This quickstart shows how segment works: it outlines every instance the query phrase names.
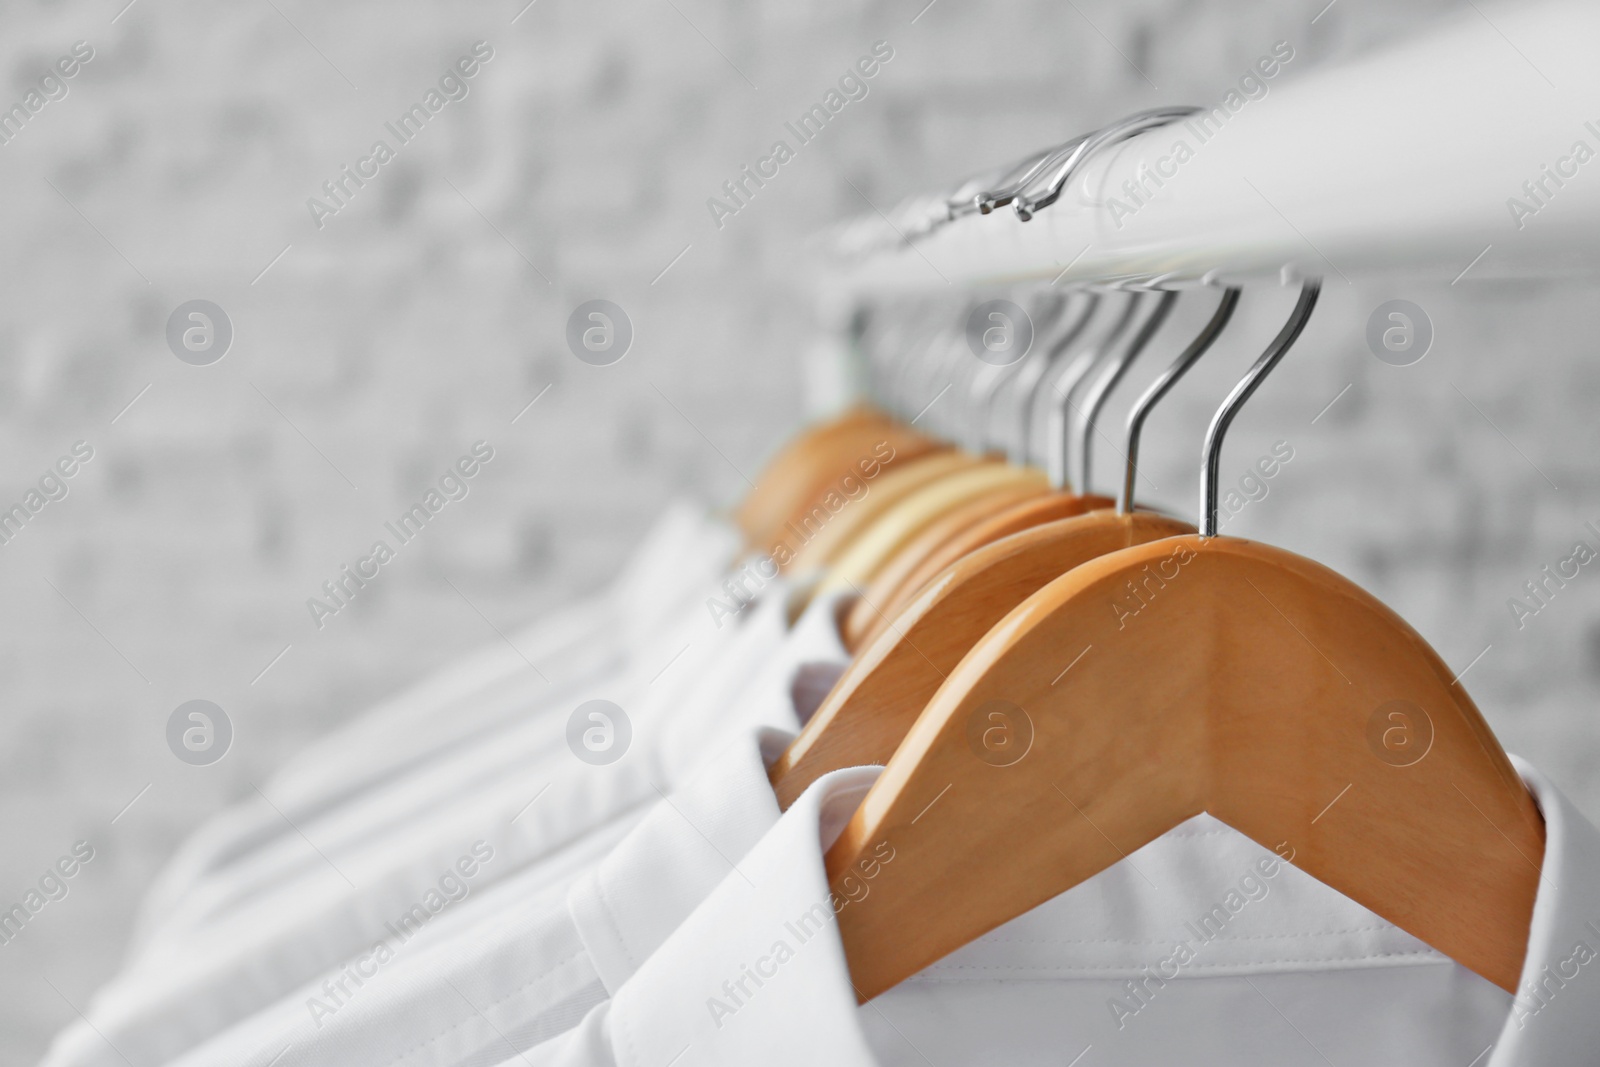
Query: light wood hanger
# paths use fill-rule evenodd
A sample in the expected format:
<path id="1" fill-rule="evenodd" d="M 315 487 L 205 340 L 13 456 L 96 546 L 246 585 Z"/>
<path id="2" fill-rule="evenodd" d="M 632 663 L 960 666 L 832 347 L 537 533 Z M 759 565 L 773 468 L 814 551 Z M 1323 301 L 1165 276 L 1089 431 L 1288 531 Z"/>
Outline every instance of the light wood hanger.
<path id="1" fill-rule="evenodd" d="M 840 510 L 840 518 L 803 548 L 791 571 L 797 584 L 796 603 L 803 604 L 836 565 L 848 558 L 845 575 L 874 572 L 882 559 L 931 518 L 972 497 L 1011 487 L 1020 477 L 997 460 L 984 456 L 981 446 L 958 453 L 966 458 L 947 462 L 943 468 L 916 463 L 917 476 L 908 473 L 871 487 L 861 502 Z M 955 323 L 941 322 L 937 316 L 925 316 L 926 333 L 899 355 L 902 365 L 883 368 L 884 391 L 907 408 L 912 424 L 932 413 L 934 423 L 941 418 L 934 405 L 974 368 L 975 361 L 966 341 L 963 316 Z M 940 490 L 934 485 L 948 479 L 951 484 Z"/>
<path id="2" fill-rule="evenodd" d="M 955 563 L 917 596 L 890 624 L 856 655 L 800 734 L 768 771 L 781 808 L 786 810 L 817 777 L 846 767 L 888 763 L 938 689 L 972 648 L 1019 604 L 1066 571 L 1097 557 L 1129 546 L 1192 531 L 1192 525 L 1143 511 L 1127 517 L 1105 510 L 1036 527 L 986 545 Z"/>
<path id="3" fill-rule="evenodd" d="M 1043 334 L 1059 326 L 1055 339 L 1034 346 L 1018 364 L 1007 366 L 983 364 L 975 370 L 968 400 L 972 412 L 965 428 L 968 451 L 985 454 L 1003 447 L 1014 466 L 1030 466 L 1029 429 L 1034 402 L 1051 369 L 1090 323 L 1100 302 L 1100 295 L 1090 293 L 1077 315 L 1066 314 L 1073 297 L 1048 288 L 1033 297 L 1030 316 L 1035 331 Z M 1027 501 L 1053 497 L 1046 485 L 1030 480 L 980 494 L 937 515 L 901 547 L 896 548 L 860 592 L 840 629 L 845 645 L 852 653 L 865 645 L 865 630 L 882 616 L 874 607 L 884 602 L 890 593 L 904 585 L 910 572 L 926 558 L 963 531 Z M 1093 362 L 1091 353 L 1084 353 L 1084 370 Z"/>
<path id="4" fill-rule="evenodd" d="M 1043 473 L 1032 468 L 1017 467 L 1002 461 L 982 463 L 938 480 L 907 496 L 881 515 L 851 542 L 830 567 L 816 588 L 817 595 L 848 591 L 858 592 L 871 582 L 878 572 L 924 530 L 945 515 L 975 501 L 984 501 L 1022 489 L 1043 491 L 1047 484 Z"/>
<path id="5" fill-rule="evenodd" d="M 1133 478 L 1125 475 L 1120 507 L 1042 525 L 984 546 L 956 562 L 925 589 L 852 662 L 800 734 L 768 772 L 781 807 L 786 809 L 818 776 L 843 767 L 887 763 L 940 685 L 989 630 L 1033 593 L 1075 566 L 1116 550 L 1193 531 L 1188 523 L 1133 509 Z M 1136 466 L 1143 427 L 1151 411 L 1223 331 L 1238 301 L 1237 289 L 1227 290 L 1207 325 L 1135 403 L 1128 421 L 1126 453 L 1128 468 Z"/>
<path id="6" fill-rule="evenodd" d="M 921 456 L 902 465 L 896 464 L 865 483 L 866 491 L 853 500 L 847 498 L 834 510 L 826 507 L 809 521 L 794 521 L 778 534 L 798 546 L 786 568 L 801 580 L 820 580 L 829 565 L 858 533 L 908 495 L 946 476 L 974 468 L 984 461 L 960 450 L 946 449 Z"/>
<path id="7" fill-rule="evenodd" d="M 1051 497 L 1034 482 L 1026 482 L 970 501 L 949 511 L 932 522 L 889 559 L 862 591 L 844 617 L 841 627 L 841 636 L 846 649 L 853 653 L 859 651 L 877 631 L 879 620 L 885 616 L 893 618 L 890 602 L 902 608 L 906 599 L 894 600 L 893 595 L 912 581 L 913 572 L 919 572 L 928 558 L 936 554 L 955 537 L 991 519 L 996 513 L 1026 502 Z M 920 591 L 939 571 L 935 571 L 916 583 L 914 591 Z"/>
<path id="8" fill-rule="evenodd" d="M 949 447 L 879 410 L 858 405 L 831 419 L 806 428 L 774 455 L 733 515 L 751 547 L 765 550 L 782 535 L 788 524 L 803 518 L 829 491 L 836 491 L 845 477 L 863 478 L 863 468 L 874 471 L 885 466 L 879 458 L 886 453 L 893 456 L 892 464 L 906 464 L 923 455 Z"/>
<path id="9" fill-rule="evenodd" d="M 886 570 L 847 613 L 841 635 L 848 650 L 855 651 L 872 643 L 939 574 L 963 558 L 1012 534 L 1111 507 L 1114 502 L 1105 496 L 1062 493 L 1033 494 L 1010 503 L 1000 503 L 986 511 L 980 521 L 951 532 L 949 536 L 936 542 L 926 542 L 909 551 L 903 565 L 892 572 Z"/>
<path id="10" fill-rule="evenodd" d="M 1164 293 L 1126 346 L 1118 350 L 1118 343 L 1132 325 L 1143 293 L 1131 294 L 1110 332 L 1051 385 L 1051 391 L 1063 401 L 1049 411 L 1052 442 L 1046 450 L 1046 461 L 1056 489 L 996 510 L 983 523 L 969 528 L 903 564 L 904 578 L 898 583 L 876 582 L 846 616 L 844 635 L 848 648 L 861 647 L 880 632 L 925 584 L 955 560 L 1000 537 L 1033 526 L 1111 506 L 1112 500 L 1089 493 L 1094 426 L 1104 402 L 1168 317 L 1177 293 Z M 1074 409 L 1077 414 L 1076 474 L 1068 478 L 1067 424 Z M 1081 406 L 1073 400 L 1079 386 L 1089 386 Z M 1092 376 L 1105 360 L 1110 363 L 1097 379 Z"/>
<path id="11" fill-rule="evenodd" d="M 1029 352 L 1009 380 L 1002 380 L 985 403 L 976 406 L 982 447 L 1003 443 L 1010 460 L 1020 467 L 1038 462 L 1033 449 L 1034 415 L 1041 399 L 1049 394 L 1065 398 L 1069 406 L 1073 395 L 1132 321 L 1132 301 L 1103 338 L 1072 358 L 1067 355 L 1094 320 L 1103 298 L 1091 291 L 1076 316 L 1066 314 L 1067 298 L 1061 294 L 1059 304 L 1041 306 L 1044 328 L 1059 323 L 1063 326 L 1056 339 Z M 846 645 L 852 652 L 864 646 L 885 615 L 893 615 L 885 606 L 893 602 L 898 609 L 935 574 L 961 555 L 1003 534 L 975 541 L 960 534 L 975 525 L 953 516 L 899 553 L 888 571 L 863 592 L 841 628 Z M 1086 510 L 1075 505 L 1063 510 L 1059 504 L 1063 494 L 1038 490 L 1010 500 L 996 499 L 993 507 L 985 510 L 976 525 L 989 526 L 998 515 L 1060 511 L 1005 532 Z M 1048 433 L 1061 439 L 1046 447 L 1046 455 L 1064 449 L 1067 431 L 1061 411 L 1047 411 Z M 954 555 L 940 549 L 957 537 L 966 549 Z M 936 552 L 943 561 L 937 569 L 929 569 L 925 562 Z M 1064 479 L 1064 460 L 1049 471 Z"/>
<path id="12" fill-rule="evenodd" d="M 903 465 L 931 452 L 947 450 L 950 446 L 918 430 L 885 409 L 858 403 L 839 415 L 804 429 L 767 464 L 757 484 L 735 511 L 735 520 L 746 535 L 748 545 L 776 557 L 788 553 L 771 549 L 792 539 L 790 527 L 798 527 L 831 494 L 840 495 L 851 488 L 846 477 L 869 482 L 892 463 Z M 915 319 L 889 320 L 878 322 L 878 330 L 888 328 L 892 343 L 914 358 L 917 348 L 903 334 L 907 331 L 927 333 L 928 324 Z M 852 324 L 853 344 L 861 345 L 874 330 L 872 318 L 863 318 Z"/>
<path id="13" fill-rule="evenodd" d="M 1307 282 L 1290 320 L 1217 413 L 1208 429 L 1202 478 L 1202 533 L 1128 548 L 1083 564 L 1033 594 L 984 637 L 951 673 L 825 858 L 835 888 L 869 850 L 888 840 L 896 859 L 877 866 L 871 892 L 838 913 L 840 934 L 858 996 L 869 1000 L 962 945 L 1073 887 L 1197 814 L 1208 813 L 1270 849 L 1291 848 L 1295 865 L 1507 991 L 1516 992 L 1543 855 L 1543 827 L 1538 810 L 1488 727 L 1447 666 L 1405 622 L 1367 593 L 1320 565 L 1281 550 L 1216 533 L 1216 477 L 1222 436 L 1236 411 L 1298 336 L 1316 300 L 1319 285 Z"/>

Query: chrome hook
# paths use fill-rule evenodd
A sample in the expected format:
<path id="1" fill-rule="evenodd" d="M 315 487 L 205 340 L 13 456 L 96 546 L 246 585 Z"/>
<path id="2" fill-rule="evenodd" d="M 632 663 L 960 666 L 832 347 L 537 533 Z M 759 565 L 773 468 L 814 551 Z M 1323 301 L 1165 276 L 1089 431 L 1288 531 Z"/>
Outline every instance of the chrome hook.
<path id="1" fill-rule="evenodd" d="M 1022 193 L 1038 174 L 1045 169 L 1064 152 L 1070 152 L 1085 142 L 1091 135 L 1082 135 L 1060 145 L 1032 155 L 1013 167 L 990 189 L 976 194 L 971 199 L 965 213 L 975 210 L 983 214 L 990 214 L 997 208 L 1013 203 L 1015 197 Z"/>
<path id="2" fill-rule="evenodd" d="M 1199 536 L 1204 538 L 1217 537 L 1217 502 L 1221 449 L 1224 436 L 1236 414 L 1297 340 L 1309 320 L 1320 293 L 1321 279 L 1303 281 L 1299 298 L 1288 320 L 1263 353 L 1231 391 L 1214 415 L 1205 434 L 1201 475 Z"/>
<path id="3" fill-rule="evenodd" d="M 1035 418 L 1046 384 L 1053 381 L 1051 372 L 1059 367 L 1068 367 L 1074 364 L 1062 362 L 1068 352 L 1094 320 L 1101 301 L 1101 293 L 1085 291 L 1086 301 L 1079 312 L 1049 345 L 1040 347 L 1038 359 L 1023 366 L 1013 386 L 1015 426 L 1007 452 L 1008 458 L 1015 464 L 1026 465 L 1038 458 L 1034 453 Z M 1088 359 L 1080 357 L 1081 365 L 1078 373 L 1071 375 L 1062 372 L 1061 378 L 1067 380 L 1069 389 L 1076 385 L 1090 365 Z"/>
<path id="4" fill-rule="evenodd" d="M 1019 372 L 1011 384 L 1009 406 L 1014 422 L 1006 451 L 1007 458 L 1014 464 L 1050 467 L 1049 444 L 1035 448 L 1035 424 L 1039 422 L 1041 409 L 1051 392 L 1048 386 L 1059 384 L 1069 392 L 1074 388 L 1092 363 L 1093 352 L 1081 352 L 1069 359 L 1066 355 L 1095 319 L 1101 298 L 1099 293 L 1084 290 L 1086 300 L 1075 317 L 1059 316 L 1058 320 L 1066 323 L 1048 343 L 1036 344 L 1036 350 L 1020 366 Z M 1051 410 L 1044 411 L 1046 433 L 1050 433 Z"/>
<path id="5" fill-rule="evenodd" d="M 1045 458 L 1050 484 L 1057 489 L 1075 488 L 1079 493 L 1084 493 L 1084 486 L 1072 483 L 1069 478 L 1069 412 L 1076 408 L 1073 398 L 1090 374 L 1112 354 L 1132 321 L 1144 294 L 1130 293 L 1121 313 L 1104 336 L 1066 364 L 1062 372 L 1051 384 L 1050 390 L 1059 402 L 1049 408 L 1048 446 Z"/>
<path id="6" fill-rule="evenodd" d="M 1169 291 L 1161 294 L 1155 307 L 1146 319 L 1130 344 L 1111 364 L 1107 370 L 1090 386 L 1084 407 L 1080 414 L 1079 442 L 1075 483 L 1078 494 L 1089 495 L 1092 472 L 1092 442 L 1094 425 L 1108 396 L 1150 341 L 1168 316 L 1178 296 L 1177 291 Z M 1129 315 L 1140 300 L 1142 293 L 1135 293 L 1129 305 Z"/>
<path id="7" fill-rule="evenodd" d="M 1040 309 L 1036 319 L 1034 344 L 1025 357 L 1010 369 L 1010 373 L 997 382 L 983 414 L 984 437 L 988 446 L 1003 454 L 1014 464 L 1026 465 L 1025 434 L 1021 438 L 1025 445 L 1020 450 L 1017 444 L 1020 429 L 1026 424 L 1025 406 L 1032 396 L 1059 343 L 1058 338 L 1046 336 L 1060 333 L 1059 326 L 1067 321 L 1072 299 L 1071 293 L 1047 288 L 1034 296 L 1034 306 Z"/>
<path id="8" fill-rule="evenodd" d="M 1043 345 L 1043 335 L 1051 331 L 1063 317 L 1068 301 L 1067 293 L 1047 288 L 1027 296 L 1024 310 L 1032 336 L 1029 350 L 1016 361 L 1004 364 L 984 364 L 976 369 L 971 382 L 969 439 L 971 450 L 980 453 L 992 450 L 1009 454 L 1004 437 L 996 428 L 996 412 L 1008 387 L 1031 366 L 1037 365 Z"/>
<path id="9" fill-rule="evenodd" d="M 1144 423 L 1155 406 L 1211 346 L 1224 330 L 1236 307 L 1240 294 L 1240 288 L 1230 286 L 1224 292 L 1220 303 L 1202 331 L 1156 380 L 1136 402 L 1128 417 L 1125 475 L 1117 506 L 1118 514 L 1126 515 L 1132 512 L 1139 449 Z"/>
<path id="10" fill-rule="evenodd" d="M 1055 203 L 1078 168 L 1101 149 L 1198 113 L 1203 109 L 1191 105 L 1149 109 L 1126 117 L 1082 139 L 1065 152 L 1058 150 L 1054 157 L 1035 169 L 1034 174 L 1051 173 L 1037 195 L 1028 195 L 1027 189 L 1019 190 L 1012 203 L 1013 209 L 1022 221 L 1029 221 L 1041 210 Z"/>

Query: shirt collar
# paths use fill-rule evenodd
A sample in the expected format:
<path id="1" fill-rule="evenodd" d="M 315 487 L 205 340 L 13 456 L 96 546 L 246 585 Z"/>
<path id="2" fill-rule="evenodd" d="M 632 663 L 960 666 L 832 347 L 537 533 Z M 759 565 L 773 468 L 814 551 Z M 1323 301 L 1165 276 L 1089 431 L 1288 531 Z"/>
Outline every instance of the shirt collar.
<path id="1" fill-rule="evenodd" d="M 846 599 L 840 594 L 832 594 L 813 599 L 794 623 L 772 660 L 756 676 L 743 697 L 748 704 L 757 709 L 782 708 L 783 716 L 779 720 L 763 719 L 766 723 L 797 730 L 816 708 L 797 702 L 804 696 L 801 684 L 808 672 L 817 668 L 842 671 L 852 658 L 843 643 L 840 631 L 840 610 Z"/>
<path id="2" fill-rule="evenodd" d="M 750 1064 L 774 1061 L 774 1042 L 781 1042 L 783 1062 L 827 1064 L 831 1067 L 869 1067 L 876 1062 L 860 1029 L 842 946 L 834 929 L 834 908 L 821 853 L 836 837 L 882 769 L 874 767 L 836 771 L 815 782 L 615 996 L 608 1011 L 611 1047 L 620 1067 L 657 1067 L 662 1060 L 681 1058 L 684 1063 Z"/>
<path id="3" fill-rule="evenodd" d="M 1514 765 L 1536 799 L 1545 820 L 1546 846 L 1519 993 L 1487 1067 L 1511 1067 L 1580 1062 L 1600 1049 L 1600 833 L 1553 784 L 1526 762 L 1512 756 Z"/>
<path id="4" fill-rule="evenodd" d="M 839 597 L 819 598 L 810 605 L 786 635 L 781 630 L 790 589 L 780 578 L 737 624 L 743 629 L 726 661 L 766 659 L 734 694 L 729 679 L 707 676 L 665 740 L 710 736 L 713 730 L 688 729 L 685 719 L 703 715 L 719 720 L 736 738 L 707 759 L 692 746 L 663 760 L 666 767 L 699 765 L 682 777 L 602 865 L 576 883 L 568 898 L 569 909 L 607 990 L 613 994 L 707 896 L 729 871 L 778 820 L 780 814 L 766 770 L 788 745 L 811 709 L 797 707 L 797 678 L 810 666 L 836 667 L 849 661 L 839 631 Z"/>
<path id="5" fill-rule="evenodd" d="M 797 732 L 804 717 L 796 706 L 795 682 L 805 664 L 847 664 L 850 658 L 840 638 L 835 600 L 817 599 L 788 630 L 785 607 L 791 589 L 783 579 L 777 579 L 740 616 L 741 635 L 701 681 L 687 700 L 676 702 L 670 722 L 662 727 L 660 741 L 664 771 L 674 782 L 704 758 L 704 753 L 722 737 L 764 726 Z"/>
<path id="6" fill-rule="evenodd" d="M 821 857 L 882 769 L 856 768 L 819 778 L 615 997 L 609 1013 L 618 1063 L 647 1067 L 635 1054 L 687 1051 L 683 1062 L 740 1063 L 773 1061 L 780 1047 L 784 1062 L 868 1065 L 877 1063 L 864 1034 L 832 914 L 849 903 L 831 897 Z M 1522 985 L 1485 1067 L 1533 1067 L 1578 1061 L 1600 1045 L 1600 833 L 1538 772 L 1518 759 L 1515 764 L 1545 815 L 1546 847 L 1540 891 L 1536 900 Z M 1386 965 L 1442 961 L 1437 954 L 1386 923 L 1359 931 L 1339 921 L 1338 908 L 1359 906 L 1289 866 L 1282 866 L 1274 924 L 1297 924 L 1298 934 L 1315 945 L 1309 958 L 1282 951 L 1284 969 Z M 1127 886 L 1142 877 L 1135 868 L 1180 858 L 1240 836 L 1204 815 L 1157 841 L 1102 874 Z M 1018 957 L 1005 927 L 923 972 L 930 977 L 945 965 L 999 964 L 1018 973 L 1040 970 L 1041 959 Z M 1095 912 L 1094 894 L 1073 890 L 1014 922 L 1048 922 L 1054 909 L 1057 934 L 1082 914 Z M 1206 945 L 1207 959 L 1243 972 L 1274 964 L 1252 940 L 1257 954 L 1232 961 L 1225 941 Z M 1067 951 L 1046 949 L 1048 969 L 1104 968 L 1107 961 L 1081 960 L 1081 946 Z M 1113 907 L 1103 911 L 1125 934 L 1138 932 Z M 1217 833 L 1217 842 L 1193 841 Z M 1110 892 L 1105 901 L 1126 900 Z"/>

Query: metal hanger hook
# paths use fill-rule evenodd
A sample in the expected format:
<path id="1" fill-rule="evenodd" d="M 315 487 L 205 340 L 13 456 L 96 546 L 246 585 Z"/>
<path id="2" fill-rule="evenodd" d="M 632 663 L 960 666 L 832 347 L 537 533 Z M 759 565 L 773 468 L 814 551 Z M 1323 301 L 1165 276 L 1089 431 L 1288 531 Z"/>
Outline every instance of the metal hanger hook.
<path id="1" fill-rule="evenodd" d="M 1035 178 L 1042 174 L 1049 174 L 1037 195 L 1030 195 L 1027 188 L 1016 190 L 1010 201 L 1014 211 L 1022 221 L 1030 221 L 1038 211 L 1056 202 L 1073 176 L 1087 160 L 1103 148 L 1116 144 L 1153 129 L 1173 123 L 1204 110 L 1193 106 L 1170 106 L 1150 109 L 1130 115 L 1074 142 L 1070 142 L 1053 153 L 1030 173 L 1025 185 L 1031 187 Z"/>
<path id="2" fill-rule="evenodd" d="M 1047 392 L 1052 403 L 1047 412 L 1047 447 L 1045 462 L 1051 486 L 1057 489 L 1073 489 L 1082 494 L 1085 488 L 1071 480 L 1072 414 L 1077 408 L 1074 398 L 1089 377 L 1115 352 L 1133 321 L 1144 294 L 1130 291 L 1129 297 L 1107 331 L 1094 340 L 1085 350 L 1065 362 L 1062 370 L 1052 375 Z"/>
<path id="3" fill-rule="evenodd" d="M 1092 385 L 1079 414 L 1080 421 L 1076 462 L 1077 469 L 1074 484 L 1079 494 L 1089 495 L 1092 473 L 1092 443 L 1094 426 L 1107 398 L 1165 321 L 1178 296 L 1177 291 L 1168 291 L 1161 294 L 1154 308 L 1147 317 L 1131 342 Z M 1129 309 L 1130 316 L 1144 294 L 1135 291 Z"/>
<path id="4" fill-rule="evenodd" d="M 1077 363 L 1066 356 L 1095 319 L 1102 297 L 1098 292 L 1084 291 L 1082 306 L 1073 318 L 1063 316 L 1061 320 L 1065 325 L 1046 345 L 1040 347 L 1038 362 L 1026 363 L 1016 383 L 1013 403 L 1015 419 L 1008 457 L 1015 464 L 1026 465 L 1030 463 L 1050 469 L 1056 461 L 1046 456 L 1064 452 L 1065 442 L 1041 455 L 1034 449 L 1036 415 L 1051 387 L 1065 384 L 1069 393 L 1088 368 L 1087 362 L 1077 373 L 1063 373 L 1061 369 Z M 1061 479 L 1065 478 L 1065 461 L 1061 461 Z M 1047 415 L 1045 423 L 1048 427 L 1053 416 Z M 1082 358 L 1091 358 L 1091 353 L 1085 353 Z"/>
<path id="5" fill-rule="evenodd" d="M 1033 330 L 1033 341 L 1027 353 L 1015 363 L 1003 366 L 985 366 L 974 381 L 974 451 L 996 450 L 1010 453 L 1003 429 L 997 425 L 998 415 L 1008 393 L 1018 380 L 1031 381 L 1033 367 L 1037 367 L 1044 356 L 1043 337 L 1051 333 L 1064 317 L 1069 303 L 1069 294 L 1061 290 L 1046 289 L 1029 294 L 1026 310 Z"/>
<path id="6" fill-rule="evenodd" d="M 1199 536 L 1206 539 L 1217 536 L 1217 504 L 1221 449 L 1224 436 L 1237 413 L 1297 340 L 1308 322 L 1320 294 L 1321 282 L 1319 278 L 1303 282 L 1300 296 L 1286 323 L 1239 383 L 1232 390 L 1214 415 L 1205 434 L 1201 472 Z"/>
<path id="7" fill-rule="evenodd" d="M 1212 317 L 1196 338 L 1150 386 L 1136 402 L 1128 417 L 1127 427 L 1126 460 L 1124 479 L 1117 506 L 1118 514 L 1126 515 L 1132 512 L 1139 451 L 1143 427 L 1150 413 L 1191 367 L 1212 345 L 1225 328 L 1234 311 L 1240 296 L 1240 288 L 1228 287 Z"/>
<path id="8" fill-rule="evenodd" d="M 1069 153 L 1085 142 L 1090 135 L 1082 135 L 1060 145 L 1044 150 L 1028 157 L 1010 168 L 993 187 L 976 193 L 960 209 L 962 213 L 977 212 L 990 215 L 996 208 L 1008 205 L 1036 178 L 1039 173 L 1047 168 L 1065 152 Z"/>

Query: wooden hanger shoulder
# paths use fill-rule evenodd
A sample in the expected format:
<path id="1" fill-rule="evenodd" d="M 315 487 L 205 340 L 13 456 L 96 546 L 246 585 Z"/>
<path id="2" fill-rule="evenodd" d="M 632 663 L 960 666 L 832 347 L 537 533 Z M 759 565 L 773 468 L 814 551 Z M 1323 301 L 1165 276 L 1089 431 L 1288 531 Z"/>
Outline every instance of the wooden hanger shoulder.
<path id="1" fill-rule="evenodd" d="M 862 591 L 882 568 L 933 522 L 972 501 L 986 499 L 1026 486 L 1042 492 L 1048 487 L 1042 471 L 1001 462 L 988 462 L 929 483 L 895 504 L 859 533 L 830 566 L 819 591 Z"/>
<path id="2" fill-rule="evenodd" d="M 854 497 L 842 491 L 814 502 L 803 515 L 789 522 L 775 537 L 791 548 L 790 554 L 773 554 L 785 568 L 803 580 L 820 579 L 827 566 L 856 533 L 865 528 L 897 502 L 927 484 L 956 472 L 969 469 L 981 461 L 965 452 L 944 450 L 903 461 L 898 457 L 875 477 L 864 481 Z"/>
<path id="3" fill-rule="evenodd" d="M 1102 511 L 1029 529 L 980 548 L 948 568 L 859 653 L 792 745 L 771 768 L 770 775 L 781 806 L 787 808 L 813 781 L 832 770 L 852 766 L 887 763 L 940 685 L 989 630 L 1024 600 L 1068 570 L 1108 552 L 1194 530 L 1185 523 L 1148 513 L 1124 516 Z"/>
<path id="4" fill-rule="evenodd" d="M 1048 490 L 1042 485 L 1029 480 L 976 497 L 936 518 L 890 558 L 872 579 L 847 615 L 842 634 L 846 648 L 852 652 L 862 647 L 882 615 L 887 614 L 897 592 L 926 561 L 956 537 L 1000 512 L 1047 494 Z"/>
<path id="5" fill-rule="evenodd" d="M 980 935 L 1089 878 L 1195 814 L 1207 812 L 1509 992 L 1516 989 L 1543 857 L 1543 825 L 1536 807 L 1474 705 L 1426 642 L 1380 602 L 1324 567 L 1283 551 L 1239 539 L 1184 536 L 1128 548 L 1083 564 L 1041 589 L 1004 618 L 952 670 L 826 858 L 835 882 L 872 847 L 888 840 L 896 859 L 880 867 L 870 895 L 840 912 L 839 925 L 854 983 L 868 999 Z"/>
<path id="6" fill-rule="evenodd" d="M 958 533 L 916 564 L 892 592 L 879 591 L 878 611 L 869 618 L 863 614 L 859 620 L 866 628 L 860 643 L 870 642 L 912 598 L 937 575 L 963 557 L 984 546 L 1021 531 L 1044 526 L 1060 520 L 1112 507 L 1115 502 L 1105 497 L 1062 492 L 1035 496 L 995 510 L 982 521 Z M 1161 536 L 1168 536 L 1193 528 L 1184 526 Z"/>
<path id="7" fill-rule="evenodd" d="M 842 492 L 847 479 L 864 480 L 864 472 L 893 469 L 946 446 L 873 409 L 856 407 L 839 417 L 803 431 L 770 461 L 734 514 L 750 545 L 764 551 L 783 534 L 789 524 L 798 524 L 830 491 Z"/>
<path id="8" fill-rule="evenodd" d="M 734 511 L 734 519 L 752 543 L 761 543 L 799 503 L 797 498 L 808 489 L 809 469 L 828 446 L 830 440 L 841 434 L 869 431 L 886 424 L 887 420 L 874 409 L 855 405 L 835 417 L 806 427 L 785 443 L 765 465 L 758 485 L 747 494 Z"/>

